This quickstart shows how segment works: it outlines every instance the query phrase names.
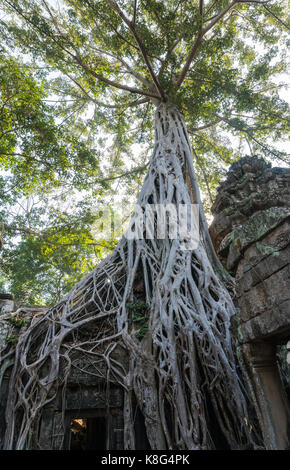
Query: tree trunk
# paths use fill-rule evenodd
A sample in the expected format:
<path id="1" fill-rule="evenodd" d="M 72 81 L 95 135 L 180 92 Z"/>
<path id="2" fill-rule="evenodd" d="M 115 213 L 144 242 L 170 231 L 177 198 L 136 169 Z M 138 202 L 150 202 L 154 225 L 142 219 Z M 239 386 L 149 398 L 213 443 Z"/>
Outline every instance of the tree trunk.
<path id="1" fill-rule="evenodd" d="M 103 358 L 108 366 L 107 380 L 117 380 L 125 389 L 124 417 L 125 427 L 124 448 L 133 449 L 135 444 L 132 414 L 132 397 L 133 391 L 144 418 L 148 437 L 152 449 L 215 449 L 213 430 L 218 428 L 230 448 L 235 449 L 253 446 L 253 440 L 248 425 L 247 401 L 236 369 L 229 328 L 234 309 L 231 298 L 215 271 L 220 267 L 212 247 L 204 217 L 193 165 L 193 158 L 183 118 L 176 109 L 160 104 L 156 111 L 156 141 L 149 169 L 137 202 L 143 214 L 149 205 L 182 205 L 199 204 L 200 222 L 200 242 L 195 250 L 185 249 L 183 237 L 170 238 L 170 224 L 166 225 L 165 237 L 150 239 L 142 231 L 143 238 L 129 239 L 124 235 L 113 253 L 90 273 L 56 306 L 22 335 L 17 346 L 16 360 L 10 383 L 10 398 L 7 408 L 7 428 L 5 448 L 23 448 L 27 441 L 28 429 L 47 401 L 53 399 L 57 390 L 60 353 L 69 366 L 72 351 L 82 351 L 95 359 Z M 148 316 L 148 330 L 137 338 L 132 319 L 134 307 L 144 306 L 143 317 Z M 81 341 L 81 330 L 89 323 L 101 325 L 97 337 L 90 341 Z M 129 368 L 125 369 L 112 353 L 118 345 L 126 349 L 130 358 Z M 23 408 L 22 428 L 16 440 L 14 435 L 16 410 Z M 65 340 L 76 329 L 79 333 L 79 340 L 68 346 Z M 131 219 L 131 226 L 137 232 L 138 215 L 136 210 Z M 176 222 L 180 223 L 180 215 L 177 209 Z"/>

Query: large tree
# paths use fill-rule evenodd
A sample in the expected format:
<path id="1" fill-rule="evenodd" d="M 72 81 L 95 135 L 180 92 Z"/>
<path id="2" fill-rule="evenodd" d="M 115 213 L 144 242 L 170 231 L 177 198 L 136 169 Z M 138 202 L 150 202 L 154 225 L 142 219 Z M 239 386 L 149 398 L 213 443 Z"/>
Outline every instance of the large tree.
<path id="1" fill-rule="evenodd" d="M 136 127 L 145 140 L 149 138 L 153 116 L 155 120 L 155 144 L 149 167 L 137 203 L 143 214 L 149 205 L 182 205 L 198 204 L 200 241 L 196 250 L 185 249 L 183 238 L 171 239 L 169 225 L 163 237 L 122 237 L 113 253 L 82 280 L 55 306 L 21 335 L 17 344 L 7 407 L 7 429 L 5 447 L 21 449 L 29 444 L 29 430 L 40 414 L 43 406 L 55 396 L 58 388 L 60 366 L 66 364 L 65 371 L 69 374 L 72 352 L 77 351 L 107 365 L 106 381 L 116 380 L 124 387 L 124 448 L 133 449 L 135 445 L 132 406 L 134 396 L 144 417 L 147 434 L 152 449 L 208 449 L 216 446 L 214 429 L 219 429 L 230 449 L 254 446 L 256 437 L 249 425 L 247 396 L 235 361 L 229 327 L 234 308 L 231 298 L 224 284 L 228 279 L 216 257 L 210 240 L 199 193 L 193 161 L 202 169 L 208 188 L 206 151 L 228 156 L 217 138 L 222 127 L 232 128 L 234 133 L 245 136 L 253 150 L 261 147 L 266 154 L 285 161 L 285 153 L 273 146 L 286 129 L 286 104 L 280 99 L 271 77 L 284 69 L 283 53 L 279 55 L 277 45 L 282 45 L 287 26 L 281 2 L 250 0 L 191 1 L 119 0 L 76 0 L 63 2 L 4 0 L 10 18 L 4 28 L 11 40 L 59 71 L 58 83 L 69 92 L 96 105 L 95 119 L 99 126 L 115 131 L 125 148 L 130 140 L 129 131 Z M 129 353 L 128 369 L 113 353 L 120 347 Z M 136 229 L 139 210 L 132 214 L 131 227 Z M 15 441 L 16 422 L 20 430 Z M 88 331 L 87 325 L 95 326 Z"/>
<path id="2" fill-rule="evenodd" d="M 111 249 L 111 242 L 93 240 L 92 225 L 98 218 L 98 214 L 92 211 L 96 197 L 100 198 L 110 178 L 104 179 L 100 167 L 100 157 L 96 148 L 89 145 L 87 135 L 82 131 L 83 139 L 79 137 L 76 126 L 69 126 L 57 115 L 57 111 L 51 104 L 48 83 L 42 68 L 37 76 L 37 67 L 15 58 L 3 46 L 0 56 L 0 164 L 1 171 L 0 184 L 0 208 L 2 247 L 0 263 L 1 270 L 0 283 L 2 289 L 9 288 L 18 302 L 53 304 L 79 280 L 83 274 L 94 266 L 105 250 Z M 82 198 L 77 196 L 82 192 Z"/>

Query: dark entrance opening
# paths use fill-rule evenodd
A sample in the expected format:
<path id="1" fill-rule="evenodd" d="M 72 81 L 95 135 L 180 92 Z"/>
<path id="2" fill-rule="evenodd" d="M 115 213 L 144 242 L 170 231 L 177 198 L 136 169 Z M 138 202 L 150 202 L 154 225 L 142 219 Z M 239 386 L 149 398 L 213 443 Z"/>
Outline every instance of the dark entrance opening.
<path id="1" fill-rule="evenodd" d="M 149 450 L 151 449 L 147 436 L 144 417 L 143 416 L 137 404 L 137 401 L 135 395 L 133 397 L 133 410 L 134 420 L 135 440 L 135 444 L 136 450 Z"/>
<path id="2" fill-rule="evenodd" d="M 106 450 L 106 421 L 105 417 L 78 417 L 70 419 L 70 440 L 69 449 L 78 451 L 83 450 Z"/>

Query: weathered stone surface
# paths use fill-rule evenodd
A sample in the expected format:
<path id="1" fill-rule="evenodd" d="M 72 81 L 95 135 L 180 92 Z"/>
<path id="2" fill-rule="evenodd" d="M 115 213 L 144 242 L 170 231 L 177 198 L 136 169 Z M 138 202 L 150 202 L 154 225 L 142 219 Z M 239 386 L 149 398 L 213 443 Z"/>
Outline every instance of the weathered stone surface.
<path id="1" fill-rule="evenodd" d="M 101 390 L 96 387 L 92 387 L 86 388 L 79 387 L 75 389 L 68 389 L 65 406 L 66 409 L 83 409 L 106 408 L 107 404 L 106 396 L 106 392 L 103 386 L 103 390 Z M 114 388 L 110 390 L 109 397 L 109 406 L 113 408 L 122 406 L 123 402 L 123 398 L 120 389 Z"/>
<path id="2" fill-rule="evenodd" d="M 231 330 L 236 342 L 240 344 L 240 349 L 251 385 L 252 397 L 263 434 L 264 442 L 267 449 L 283 449 L 290 448 L 290 412 L 289 401 L 290 389 L 285 385 L 290 376 L 290 365 L 282 358 L 283 367 L 278 366 L 281 362 L 281 347 L 280 356 L 276 356 L 276 348 L 290 341 L 290 169 L 273 168 L 260 159 L 246 157 L 232 166 L 226 180 L 220 187 L 218 197 L 213 206 L 214 220 L 210 230 L 214 244 L 222 262 L 235 277 L 237 284 L 237 296 L 238 310 L 231 320 Z M 288 400 L 286 390 L 289 392 Z"/>
<path id="3" fill-rule="evenodd" d="M 290 290 L 289 286 L 290 274 L 290 265 L 288 264 L 283 268 L 257 284 L 251 287 L 251 289 L 246 291 L 239 289 L 239 303 L 241 310 L 241 320 L 244 321 L 277 306 L 281 303 L 290 298 Z"/>
<path id="4" fill-rule="evenodd" d="M 122 449 L 123 443 L 123 390 L 117 382 L 112 373 L 108 375 L 107 363 L 101 355 L 92 356 L 81 351 L 76 351 L 71 356 L 72 365 L 66 383 L 65 395 L 60 390 L 55 399 L 44 408 L 41 419 L 39 438 L 35 448 L 50 450 L 69 448 L 70 422 L 70 416 L 82 415 L 107 417 L 108 408 L 110 415 L 108 437 L 111 449 Z M 21 334 L 21 328 L 13 324 L 13 319 L 25 319 L 29 323 L 35 321 L 47 311 L 47 307 L 29 306 L 23 308 L 18 306 L 17 312 L 12 311 L 17 307 L 11 298 L 4 298 L 5 308 L 2 317 L 0 315 L 0 354 L 7 346 L 7 336 Z M 0 448 L 1 450 L 6 427 L 5 418 L 5 410 L 8 394 L 8 386 L 12 363 L 8 361 L 7 367 L 0 370 L 0 383 L 3 377 L 2 394 L 0 398 Z M 111 359 L 115 361 L 115 367 L 119 362 L 124 370 L 128 368 L 128 356 L 124 348 L 118 345 L 111 354 Z M 60 364 L 59 379 L 60 383 L 64 383 L 66 363 L 64 359 Z M 109 376 L 109 383 L 106 382 Z"/>
<path id="5" fill-rule="evenodd" d="M 1 321 L 0 319 L 0 354 L 6 349 L 7 345 L 7 340 L 10 335 L 12 332 L 12 326 L 6 321 Z"/>
<path id="6" fill-rule="evenodd" d="M 252 342 L 257 340 L 257 338 L 262 338 L 266 340 L 274 341 L 278 344 L 282 344 L 288 340 L 289 336 L 289 322 L 290 300 L 288 299 L 283 302 L 278 307 L 265 311 L 261 314 L 241 324 L 242 338 L 242 342 Z"/>
<path id="7" fill-rule="evenodd" d="M 284 335 L 288 330 L 290 338 L 290 312 L 289 308 L 290 290 L 290 170 L 283 168 L 273 168 L 261 159 L 245 157 L 231 167 L 226 181 L 221 184 L 217 198 L 213 206 L 213 211 L 215 218 L 211 228 L 211 233 L 215 236 L 214 241 L 219 255 L 226 266 L 235 276 L 237 283 L 237 295 L 239 307 L 240 334 L 243 342 L 261 340 L 267 337 L 278 338 Z M 224 230 L 228 233 L 221 241 L 222 231 L 218 231 L 219 224 L 223 225 L 222 219 L 225 218 Z"/>
<path id="8" fill-rule="evenodd" d="M 271 164 L 267 164 L 263 159 L 255 157 L 244 157 L 232 165 L 226 179 L 219 187 L 217 197 L 212 207 L 212 212 L 214 216 L 214 220 L 210 228 L 210 232 L 215 248 L 218 250 L 223 240 L 234 228 L 244 224 L 255 213 L 275 207 L 283 207 L 290 208 L 290 169 L 286 168 L 271 168 Z"/>
<path id="9" fill-rule="evenodd" d="M 0 317 L 14 310 L 14 300 L 12 295 L 10 294 L 0 294 Z"/>
<path id="10" fill-rule="evenodd" d="M 7 321 L 7 317 L 13 311 L 14 307 L 14 302 L 12 294 L 0 294 L 0 354 L 6 349 L 7 345 L 7 339 L 12 332 L 13 328 L 11 324 Z"/>
<path id="11" fill-rule="evenodd" d="M 233 228 L 232 232 L 227 236 L 226 244 L 221 244 L 221 250 L 218 251 L 219 255 L 222 251 L 223 256 L 227 256 L 226 266 L 228 270 L 232 271 L 237 265 L 240 260 L 243 256 L 245 249 L 254 243 L 264 239 L 266 235 L 272 231 L 283 222 L 290 219 L 290 209 L 278 207 L 275 207 L 253 214 L 243 225 Z M 267 245 L 264 243 L 264 254 L 267 253 Z M 259 250 L 263 250 L 263 246 L 261 245 Z M 268 247 L 268 253 L 272 253 L 271 252 Z"/>
<path id="12" fill-rule="evenodd" d="M 245 252 L 243 258 L 240 262 L 236 272 L 237 287 L 240 310 L 241 329 L 243 337 L 243 341 L 252 341 L 256 338 L 272 337 L 281 338 L 289 331 L 290 327 L 290 232 L 289 221 L 284 221 L 286 222 L 275 229 L 262 239 L 263 244 L 253 243 Z"/>
<path id="13" fill-rule="evenodd" d="M 257 414 L 263 433 L 264 444 L 267 450 L 289 449 L 289 438 L 290 412 L 285 391 L 282 385 L 279 372 L 277 366 L 276 353 L 276 349 L 275 345 L 264 341 L 259 342 L 243 344 L 244 358 L 250 369 L 250 376 L 251 382 L 254 392 L 253 398 L 257 409 Z"/>
<path id="14" fill-rule="evenodd" d="M 252 266 L 252 269 L 247 270 L 242 277 L 238 278 L 236 275 L 236 278 L 239 282 L 239 289 L 245 292 L 249 290 L 254 286 L 259 283 L 271 276 L 274 273 L 280 270 L 289 264 L 290 254 L 290 245 L 288 248 L 282 251 L 275 252 L 275 255 L 269 255 L 258 263 Z"/>
<path id="15" fill-rule="evenodd" d="M 263 239 L 262 243 L 254 243 L 246 249 L 242 257 L 237 268 L 235 277 L 240 282 L 243 277 L 250 271 L 258 266 L 260 262 L 267 261 L 275 265 L 280 262 L 280 258 L 284 256 L 284 249 L 286 258 L 290 244 L 290 224 L 288 220 L 274 230 Z M 278 269 L 273 268 L 272 272 L 274 272 Z M 283 262 L 281 267 L 283 267 Z"/>

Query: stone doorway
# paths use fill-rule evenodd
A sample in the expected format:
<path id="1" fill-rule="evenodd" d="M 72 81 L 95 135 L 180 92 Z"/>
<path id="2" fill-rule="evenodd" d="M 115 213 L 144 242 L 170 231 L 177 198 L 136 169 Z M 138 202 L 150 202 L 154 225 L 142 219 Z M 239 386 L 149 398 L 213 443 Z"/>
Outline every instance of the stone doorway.
<path id="1" fill-rule="evenodd" d="M 65 423 L 64 449 L 67 450 L 79 451 L 100 450 L 107 450 L 107 425 L 106 418 L 102 411 L 98 412 L 90 410 L 81 410 L 78 412 L 70 412 L 66 414 Z"/>

